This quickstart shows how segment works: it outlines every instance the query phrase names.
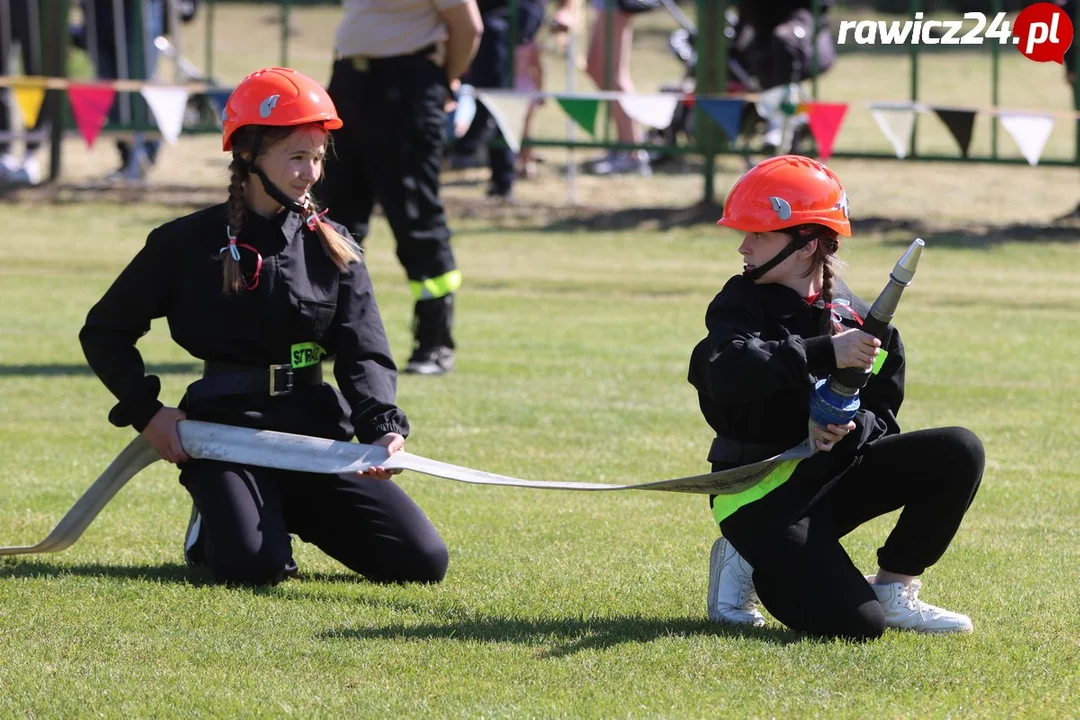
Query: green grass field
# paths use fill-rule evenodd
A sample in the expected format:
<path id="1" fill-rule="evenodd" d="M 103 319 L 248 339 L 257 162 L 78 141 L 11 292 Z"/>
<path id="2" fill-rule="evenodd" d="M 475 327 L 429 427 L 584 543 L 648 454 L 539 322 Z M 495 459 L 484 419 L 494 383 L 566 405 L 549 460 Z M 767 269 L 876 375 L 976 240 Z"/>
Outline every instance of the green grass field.
<path id="1" fill-rule="evenodd" d="M 296 716 L 301 717 L 1076 717 L 1080 712 L 1080 627 L 1077 469 L 1080 335 L 1077 244 L 1049 232 L 1016 243 L 1006 234 L 930 232 L 920 271 L 897 316 L 909 353 L 908 397 L 899 418 L 905 429 L 960 423 L 977 431 L 988 449 L 985 482 L 951 550 L 925 577 L 924 598 L 971 615 L 977 631 L 968 637 L 924 637 L 892 632 L 870 645 L 813 641 L 788 632 L 774 621 L 758 632 L 711 626 L 705 615 L 708 550 L 717 533 L 703 497 L 642 493 L 595 494 L 471 486 L 415 475 L 399 479 L 431 517 L 451 548 L 450 573 L 438 587 L 376 586 L 357 579 L 310 546 L 296 545 L 302 576 L 270 590 L 226 589 L 184 568 L 180 545 L 190 503 L 172 467 L 160 462 L 140 475 L 109 505 L 79 543 L 61 554 L 0 559 L 0 717 Z M 704 307 L 738 264 L 734 237 L 707 225 L 681 229 L 590 232 L 524 221 L 514 230 L 480 219 L 456 222 L 456 249 L 467 281 L 460 297 L 460 370 L 444 378 L 401 377 L 399 399 L 415 425 L 407 449 L 429 457 L 528 478 L 635 483 L 703 472 L 710 436 L 685 377 L 689 351 L 702 334 Z M 177 207 L 7 205 L 0 242 L 0 545 L 38 542 L 133 435 L 106 422 L 113 399 L 86 367 L 76 337 L 85 314 L 155 225 L 181 212 Z M 407 355 L 410 302 L 384 223 L 377 222 L 368 257 L 396 357 Z M 876 294 L 910 235 L 863 235 L 844 249 L 851 286 L 866 297 Z M 159 322 L 139 346 L 174 403 L 198 371 Z M 894 516 L 865 525 L 843 542 L 868 573 Z"/>

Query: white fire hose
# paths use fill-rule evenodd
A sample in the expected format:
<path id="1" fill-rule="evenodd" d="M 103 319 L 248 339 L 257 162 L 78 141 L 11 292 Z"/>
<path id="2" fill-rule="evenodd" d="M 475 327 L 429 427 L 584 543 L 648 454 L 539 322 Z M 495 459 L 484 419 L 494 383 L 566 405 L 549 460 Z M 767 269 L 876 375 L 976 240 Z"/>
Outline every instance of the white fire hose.
<path id="1" fill-rule="evenodd" d="M 384 447 L 183 419 L 177 424 L 182 444 L 189 457 L 196 459 L 224 461 L 238 464 L 324 474 L 359 473 L 373 467 L 407 470 L 464 483 L 559 490 L 596 491 L 645 490 L 704 494 L 730 494 L 739 492 L 758 483 L 783 462 L 804 459 L 813 454 L 809 440 L 775 457 L 729 470 L 688 477 L 637 484 L 616 484 L 525 480 L 431 460 L 402 450 L 388 457 Z M 99 513 L 126 483 L 143 469 L 162 458 L 140 434 L 117 456 L 60 521 L 44 540 L 29 546 L 0 547 L 0 556 L 60 552 L 75 543 Z"/>

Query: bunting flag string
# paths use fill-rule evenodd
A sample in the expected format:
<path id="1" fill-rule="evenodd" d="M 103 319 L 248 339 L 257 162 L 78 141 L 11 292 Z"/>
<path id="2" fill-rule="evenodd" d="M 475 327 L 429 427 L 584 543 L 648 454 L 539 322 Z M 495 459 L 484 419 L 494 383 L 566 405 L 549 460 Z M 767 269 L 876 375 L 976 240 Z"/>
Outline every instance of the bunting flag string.
<path id="1" fill-rule="evenodd" d="M 692 93 L 626 93 L 615 91 L 568 93 L 553 91 L 495 89 L 475 92 L 475 98 L 490 112 L 509 147 L 520 152 L 525 117 L 531 104 L 550 97 L 574 123 L 595 137 L 598 132 L 600 102 L 616 101 L 633 120 L 649 128 L 667 129 L 680 103 L 699 104 L 707 116 L 734 142 L 738 137 L 746 103 L 751 103 L 763 118 L 780 111 L 805 117 L 817 145 L 818 157 L 827 162 L 850 104 L 789 101 L 787 85 L 762 92 L 733 95 L 696 95 Z M 175 145 L 183 131 L 188 99 L 194 94 L 204 94 L 220 118 L 233 88 L 197 83 L 168 85 L 143 80 L 81 81 L 63 78 L 1 76 L 0 86 L 19 108 L 25 131 L 37 126 L 47 89 L 66 91 L 79 132 L 91 148 L 104 126 L 117 92 L 140 92 L 149 106 L 158 130 L 166 141 Z M 961 157 L 968 158 L 977 114 L 997 116 L 1030 165 L 1038 165 L 1057 117 L 1080 120 L 1080 112 L 1010 110 L 998 107 L 959 107 L 912 102 L 900 103 L 869 102 L 865 105 L 900 160 L 908 157 L 917 113 L 933 112 L 956 141 Z"/>

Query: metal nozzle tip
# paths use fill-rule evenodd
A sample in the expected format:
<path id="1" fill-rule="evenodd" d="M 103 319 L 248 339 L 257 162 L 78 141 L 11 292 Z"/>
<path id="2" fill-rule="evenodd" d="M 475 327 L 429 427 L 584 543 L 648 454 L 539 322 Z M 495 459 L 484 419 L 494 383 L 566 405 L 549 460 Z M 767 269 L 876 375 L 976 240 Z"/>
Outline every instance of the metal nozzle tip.
<path id="1" fill-rule="evenodd" d="M 905 252 L 896 265 L 892 273 L 893 277 L 898 281 L 906 284 L 911 282 L 915 274 L 922 250 L 926 243 L 920 238 L 916 238 Z"/>

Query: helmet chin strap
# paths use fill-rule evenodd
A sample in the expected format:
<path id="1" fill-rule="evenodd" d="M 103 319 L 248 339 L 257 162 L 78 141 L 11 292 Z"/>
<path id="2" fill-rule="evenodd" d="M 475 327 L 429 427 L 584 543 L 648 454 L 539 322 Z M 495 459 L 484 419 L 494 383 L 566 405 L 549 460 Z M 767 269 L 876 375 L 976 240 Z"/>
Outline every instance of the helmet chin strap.
<path id="1" fill-rule="evenodd" d="M 756 281 L 791 255 L 808 244 L 812 237 L 810 234 L 804 234 L 801 233 L 793 235 L 791 242 L 786 246 L 773 258 L 764 264 L 751 270 L 744 271 L 743 276 L 752 281 Z"/>
<path id="2" fill-rule="evenodd" d="M 251 153 L 251 159 L 246 161 L 247 168 L 249 172 L 258 176 L 266 193 L 286 209 L 302 215 L 306 212 L 306 208 L 300 203 L 286 195 L 282 190 L 272 183 L 262 169 L 255 164 L 263 139 L 263 134 L 261 129 L 256 133 Z"/>

